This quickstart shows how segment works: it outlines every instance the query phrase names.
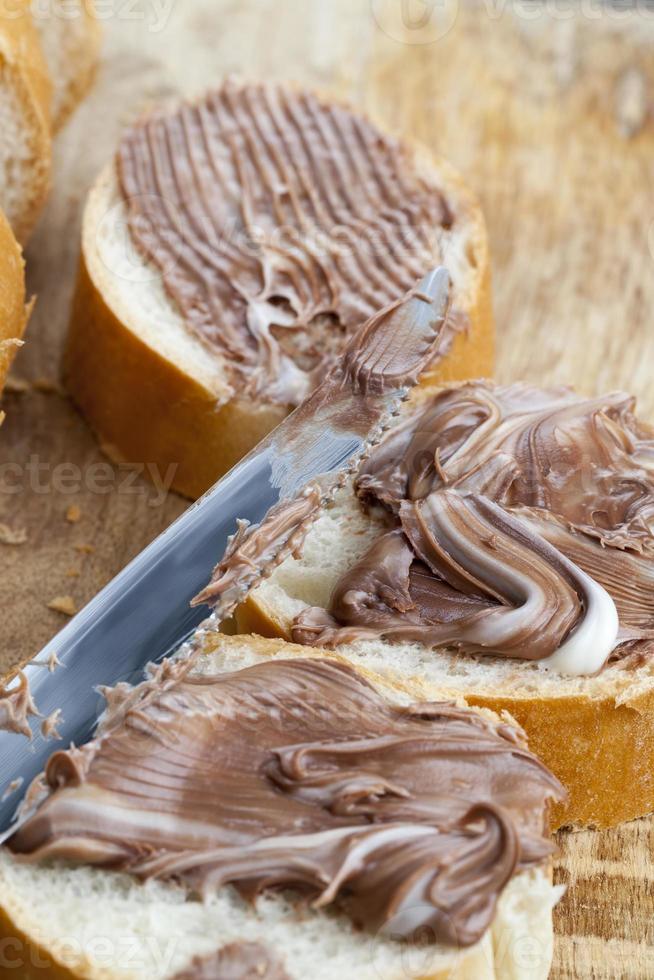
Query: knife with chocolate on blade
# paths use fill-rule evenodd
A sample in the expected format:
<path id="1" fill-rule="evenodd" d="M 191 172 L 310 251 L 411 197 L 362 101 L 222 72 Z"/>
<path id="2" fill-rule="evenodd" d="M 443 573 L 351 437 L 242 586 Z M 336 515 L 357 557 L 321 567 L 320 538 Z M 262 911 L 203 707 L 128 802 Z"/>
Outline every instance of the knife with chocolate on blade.
<path id="1" fill-rule="evenodd" d="M 146 667 L 177 651 L 199 626 L 214 629 L 281 559 L 298 546 L 312 519 L 382 434 L 421 372 L 440 352 L 448 306 L 449 276 L 441 266 L 428 274 L 404 297 L 363 324 L 313 393 L 280 425 L 105 587 L 33 660 L 0 689 L 0 843 L 6 838 L 24 792 L 55 749 L 88 741 L 105 706 L 99 688 L 142 681 Z M 218 557 L 228 554 L 230 574 L 211 575 Z M 215 607 L 209 619 L 204 601 Z"/>

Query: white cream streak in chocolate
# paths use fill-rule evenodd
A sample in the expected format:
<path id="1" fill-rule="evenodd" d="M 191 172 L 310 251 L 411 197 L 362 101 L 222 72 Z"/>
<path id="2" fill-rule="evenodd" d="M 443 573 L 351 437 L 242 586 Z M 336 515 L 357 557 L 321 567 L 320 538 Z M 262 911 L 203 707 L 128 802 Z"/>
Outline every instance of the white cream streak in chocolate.
<path id="1" fill-rule="evenodd" d="M 336 584 L 329 609 L 306 609 L 293 624 L 293 639 L 304 643 L 330 645 L 377 636 L 453 647 L 468 652 L 535 660 L 564 674 L 594 674 L 610 660 L 649 650 L 654 635 L 654 432 L 635 418 L 633 398 L 619 393 L 585 400 L 567 389 L 541 390 L 523 385 L 504 387 L 476 381 L 448 389 L 412 408 L 361 467 L 355 489 L 366 505 L 383 505 L 390 527 Z"/>
<path id="2" fill-rule="evenodd" d="M 438 190 L 421 177 L 409 149 L 348 109 L 321 100 L 308 93 L 260 83 L 244 84 L 228 81 L 195 104 L 184 104 L 168 114 L 157 114 L 127 130 L 119 147 L 117 165 L 132 238 L 139 250 L 160 269 L 166 291 L 180 311 L 189 329 L 226 359 L 236 394 L 287 404 L 298 404 L 323 377 L 354 331 L 374 313 L 403 295 L 442 256 L 442 245 L 457 219 Z M 454 315 L 443 333 L 439 354 L 446 349 L 462 317 Z"/>

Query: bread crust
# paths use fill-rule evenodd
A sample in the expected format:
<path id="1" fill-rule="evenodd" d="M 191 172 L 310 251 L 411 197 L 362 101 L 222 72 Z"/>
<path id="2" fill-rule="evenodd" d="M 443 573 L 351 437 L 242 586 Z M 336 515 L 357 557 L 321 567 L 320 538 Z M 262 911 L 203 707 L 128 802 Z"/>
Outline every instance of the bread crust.
<path id="1" fill-rule="evenodd" d="M 236 398 L 217 410 L 215 393 L 186 373 L 175 363 L 150 347 L 113 312 L 92 280 L 82 254 L 64 362 L 64 377 L 67 388 L 96 433 L 104 451 L 115 462 L 142 462 L 156 465 L 169 486 L 188 497 L 197 498 L 268 432 L 283 419 L 286 413 L 282 406 L 257 406 Z"/>
<path id="2" fill-rule="evenodd" d="M 4 214 L 0 211 L 0 393 L 1 393 L 11 364 L 16 353 L 28 319 L 29 309 L 25 304 L 24 261 L 22 251 L 13 234 Z"/>
<path id="3" fill-rule="evenodd" d="M 96 74 L 102 37 L 102 31 L 96 15 L 92 0 L 79 0 L 79 12 L 82 23 L 80 31 L 71 35 L 66 51 L 66 58 L 69 68 L 69 72 L 62 86 L 60 96 L 53 100 L 52 125 L 52 133 L 57 134 L 87 94 L 93 83 Z"/>
<path id="4" fill-rule="evenodd" d="M 101 273 L 92 251 L 94 211 L 92 190 L 85 215 L 82 255 L 64 362 L 65 385 L 112 459 L 154 463 L 162 474 L 176 466 L 171 488 L 192 499 L 201 495 L 288 413 L 285 406 L 258 405 L 236 398 L 217 409 L 216 393 L 142 340 L 137 325 L 129 322 L 105 298 Z M 454 337 L 450 353 L 422 381 L 426 385 L 491 374 L 494 360 L 494 335 L 490 283 L 490 266 L 485 225 L 479 205 L 452 166 L 422 149 L 416 151 L 416 164 L 433 182 L 435 174 L 467 219 L 469 230 L 468 248 L 475 261 L 468 293 L 463 299 L 466 327 Z"/>
<path id="5" fill-rule="evenodd" d="M 5 72 L 12 82 L 23 112 L 29 137 L 30 163 L 34 173 L 33 184 L 20 212 L 12 217 L 13 231 L 20 242 L 25 242 L 35 223 L 49 190 L 51 171 L 50 107 L 52 91 L 51 82 L 36 29 L 29 8 L 29 0 L 16 0 L 11 16 L 0 18 L 0 72 Z"/>
<path id="6" fill-rule="evenodd" d="M 606 829 L 654 811 L 654 686 L 638 696 L 623 701 L 615 695 L 593 698 L 584 696 L 558 697 L 511 697 L 465 696 L 468 703 L 498 712 L 508 711 L 527 733 L 530 747 L 554 773 L 568 790 L 570 802 L 553 807 L 552 822 L 554 830 L 564 826 Z"/>
<path id="7" fill-rule="evenodd" d="M 3 896 L 0 902 L 0 948 L 3 952 L 0 956 L 0 980 L 15 980 L 19 976 L 23 980 L 82 980 L 88 973 L 73 971 L 54 959 L 53 955 L 24 930 L 22 917 L 14 906 L 10 897 Z"/>

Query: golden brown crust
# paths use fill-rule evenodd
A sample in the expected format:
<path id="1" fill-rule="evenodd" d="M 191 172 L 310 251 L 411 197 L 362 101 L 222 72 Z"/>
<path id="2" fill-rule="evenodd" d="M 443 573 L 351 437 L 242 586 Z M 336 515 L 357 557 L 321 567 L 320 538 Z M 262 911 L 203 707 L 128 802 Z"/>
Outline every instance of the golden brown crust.
<path id="1" fill-rule="evenodd" d="M 104 299 L 101 284 L 92 279 L 92 263 L 84 247 L 82 257 L 65 359 L 65 380 L 68 389 L 112 459 L 155 464 L 164 475 L 172 464 L 177 466 L 171 489 L 196 499 L 283 418 L 287 412 L 282 406 L 247 404 L 236 399 L 216 410 L 216 394 L 144 343 L 131 325 L 122 322 Z M 473 232 L 469 242 L 475 268 L 465 306 L 466 328 L 455 336 L 449 355 L 422 381 L 425 385 L 492 374 L 494 354 L 494 334 L 490 290 L 490 268 L 485 227 L 480 208 L 459 177 L 447 164 L 430 157 L 431 168 L 460 199 Z"/>
<path id="2" fill-rule="evenodd" d="M 0 958 L 0 980 L 15 980 L 19 977 L 23 980 L 80 980 L 85 974 L 73 972 L 62 964 L 56 961 L 50 953 L 18 925 L 19 920 L 10 904 L 6 907 L 6 899 L 4 895 L 0 908 L 0 942 L 2 946 L 3 954 Z"/>
<path id="3" fill-rule="evenodd" d="M 11 364 L 16 353 L 27 322 L 29 310 L 25 305 L 24 263 L 22 251 L 15 238 L 4 215 L 0 211 L 0 394 L 3 387 Z"/>
<path id="4" fill-rule="evenodd" d="M 618 704 L 618 698 L 609 696 L 593 698 L 583 696 L 530 698 L 468 696 L 468 703 L 500 712 L 506 709 L 526 731 L 530 747 L 564 784 L 570 795 L 569 803 L 553 808 L 552 819 L 554 829 L 564 826 L 606 828 L 640 817 L 654 810 L 654 688 L 633 699 Z"/>
<path id="5" fill-rule="evenodd" d="M 252 634 L 267 638 L 283 638 L 290 641 L 290 636 L 281 621 L 265 608 L 252 592 L 237 609 L 234 614 L 234 621 L 237 634 Z"/>
<path id="6" fill-rule="evenodd" d="M 16 0 L 11 16 L 0 18 L 0 72 L 4 72 L 10 77 L 23 111 L 30 156 L 30 164 L 33 168 L 35 177 L 29 196 L 19 214 L 15 215 L 12 222 L 15 234 L 19 241 L 24 242 L 32 229 L 49 190 L 51 165 L 50 105 L 52 89 L 49 76 L 36 29 L 29 11 L 29 0 Z"/>

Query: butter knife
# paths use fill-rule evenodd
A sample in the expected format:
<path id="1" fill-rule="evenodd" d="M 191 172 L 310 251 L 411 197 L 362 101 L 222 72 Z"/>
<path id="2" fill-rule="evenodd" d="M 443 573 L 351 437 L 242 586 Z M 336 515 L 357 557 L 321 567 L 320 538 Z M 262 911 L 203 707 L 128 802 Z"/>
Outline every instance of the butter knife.
<path id="1" fill-rule="evenodd" d="M 440 351 L 448 306 L 449 276 L 442 266 L 430 272 L 400 302 L 372 317 L 350 341 L 343 354 L 318 387 L 292 414 L 123 570 L 32 660 L 4 688 L 11 698 L 12 686 L 26 679 L 38 713 L 29 717 L 32 737 L 0 729 L 0 844 L 10 835 L 17 808 L 33 778 L 42 771 L 50 755 L 59 748 L 82 744 L 90 738 L 105 704 L 98 687 L 142 681 L 147 663 L 155 663 L 177 651 L 207 617 L 207 609 L 190 603 L 209 581 L 216 561 L 224 552 L 240 520 L 256 530 L 271 509 L 302 500 L 303 495 L 319 493 L 321 503 L 327 502 L 368 450 L 378 441 L 421 371 Z M 210 626 L 217 626 L 282 556 L 295 531 L 290 528 L 259 568 L 244 564 L 241 572 L 217 598 Z M 42 722 L 59 709 L 56 737 L 42 731 Z"/>

